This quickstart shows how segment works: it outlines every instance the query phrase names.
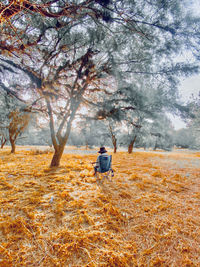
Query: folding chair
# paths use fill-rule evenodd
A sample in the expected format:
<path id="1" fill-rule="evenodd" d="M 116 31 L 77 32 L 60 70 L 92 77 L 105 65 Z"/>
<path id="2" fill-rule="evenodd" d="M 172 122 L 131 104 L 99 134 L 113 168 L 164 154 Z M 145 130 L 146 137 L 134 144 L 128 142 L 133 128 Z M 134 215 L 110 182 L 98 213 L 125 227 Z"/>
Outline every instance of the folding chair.
<path id="1" fill-rule="evenodd" d="M 96 171 L 96 176 L 97 180 L 102 182 L 106 179 L 108 179 L 109 181 L 113 180 L 110 178 L 114 176 L 114 172 L 112 168 L 111 169 L 112 161 L 112 155 L 100 155 L 99 158 L 99 165 L 97 173 Z"/>

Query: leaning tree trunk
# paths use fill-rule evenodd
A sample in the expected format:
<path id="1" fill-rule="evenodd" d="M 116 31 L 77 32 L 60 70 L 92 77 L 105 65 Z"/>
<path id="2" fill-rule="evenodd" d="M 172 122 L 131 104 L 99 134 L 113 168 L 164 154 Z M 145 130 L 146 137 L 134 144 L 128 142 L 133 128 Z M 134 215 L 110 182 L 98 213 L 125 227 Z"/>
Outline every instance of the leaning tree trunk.
<path id="1" fill-rule="evenodd" d="M 68 139 L 71 127 L 71 123 L 70 123 L 67 128 L 67 132 L 66 133 L 65 138 L 60 139 L 60 144 L 58 144 L 57 145 L 55 136 L 52 135 L 52 141 L 55 151 L 51 162 L 50 167 L 59 167 L 61 158 L 63 154 L 65 147 L 66 144 Z"/>
<path id="2" fill-rule="evenodd" d="M 16 148 L 15 141 L 15 139 L 14 141 L 11 137 L 10 139 L 11 149 L 11 153 L 15 153 Z"/>
<path id="3" fill-rule="evenodd" d="M 65 144 L 61 145 L 58 146 L 60 147 L 56 150 L 55 151 L 51 162 L 50 167 L 58 167 L 60 165 L 60 161 L 64 150 Z"/>
<path id="4" fill-rule="evenodd" d="M 136 138 L 138 136 L 135 135 L 133 139 L 133 141 L 132 139 L 130 143 L 129 144 L 128 149 L 128 153 L 131 154 L 133 150 L 134 142 L 135 144 Z"/>
<path id="5" fill-rule="evenodd" d="M 7 139 L 3 139 L 2 137 L 1 144 L 1 148 L 2 150 L 7 141 Z"/>

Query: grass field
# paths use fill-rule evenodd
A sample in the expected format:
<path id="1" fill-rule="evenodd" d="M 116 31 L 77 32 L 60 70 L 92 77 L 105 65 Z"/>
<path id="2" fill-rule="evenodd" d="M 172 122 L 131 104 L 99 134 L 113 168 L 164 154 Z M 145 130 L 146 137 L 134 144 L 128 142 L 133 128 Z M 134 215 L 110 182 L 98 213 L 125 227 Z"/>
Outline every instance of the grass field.
<path id="1" fill-rule="evenodd" d="M 34 150 L 26 151 L 20 150 L 12 156 L 7 148 L 0 151 L 0 266 L 42 266 L 46 267 L 57 266 L 89 266 L 169 266 L 180 267 L 200 266 L 200 153 L 173 152 L 164 154 L 160 153 L 136 152 L 130 155 L 125 152 L 113 153 L 113 166 L 115 174 L 112 182 L 106 181 L 101 185 L 97 185 L 90 162 L 95 161 L 97 155 L 87 155 L 67 154 L 63 155 L 60 168 L 48 169 L 53 154 Z"/>

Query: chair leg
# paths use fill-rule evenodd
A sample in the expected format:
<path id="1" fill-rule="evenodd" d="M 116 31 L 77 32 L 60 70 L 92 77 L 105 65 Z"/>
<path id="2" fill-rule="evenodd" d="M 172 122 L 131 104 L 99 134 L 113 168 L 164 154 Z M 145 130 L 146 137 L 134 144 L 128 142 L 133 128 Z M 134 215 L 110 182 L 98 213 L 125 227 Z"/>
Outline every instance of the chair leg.
<path id="1" fill-rule="evenodd" d="M 95 175 L 97 183 L 98 183 L 102 184 L 104 181 L 106 179 L 111 182 L 112 182 L 112 177 L 114 176 L 111 170 L 109 170 L 106 174 L 102 174 L 98 172 L 95 173 Z"/>
<path id="2" fill-rule="evenodd" d="M 96 177 L 96 181 L 99 185 L 101 182 L 101 176 L 99 172 L 96 172 L 95 177 Z"/>
<path id="3" fill-rule="evenodd" d="M 105 175 L 103 175 L 102 182 L 103 183 L 106 177 L 107 179 L 107 176 Z"/>
<path id="4" fill-rule="evenodd" d="M 105 176 L 104 174 L 103 181 L 106 179 L 111 182 L 112 180 L 110 169 Z"/>
<path id="5" fill-rule="evenodd" d="M 108 179 L 111 183 L 112 179 L 112 173 L 109 169 L 108 178 Z"/>

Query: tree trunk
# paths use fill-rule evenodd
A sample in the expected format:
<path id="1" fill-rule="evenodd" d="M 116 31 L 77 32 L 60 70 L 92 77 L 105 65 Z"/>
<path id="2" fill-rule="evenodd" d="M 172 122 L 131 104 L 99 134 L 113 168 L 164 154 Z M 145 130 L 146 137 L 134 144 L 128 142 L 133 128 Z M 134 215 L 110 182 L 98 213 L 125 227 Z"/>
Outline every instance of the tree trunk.
<path id="1" fill-rule="evenodd" d="M 15 153 L 16 148 L 15 141 L 14 140 L 10 138 L 11 149 L 11 153 Z"/>
<path id="2" fill-rule="evenodd" d="M 85 149 L 88 150 L 89 146 L 88 147 L 88 142 L 86 140 Z"/>
<path id="3" fill-rule="evenodd" d="M 114 141 L 113 139 L 114 152 L 115 154 L 117 151 L 117 140 L 116 137 Z"/>
<path id="4" fill-rule="evenodd" d="M 70 106 L 71 106 L 71 113 L 67 112 L 65 114 L 57 131 L 57 135 L 55 132 L 54 122 L 53 113 L 53 112 L 49 98 L 46 98 L 47 107 L 50 120 L 49 124 L 50 126 L 51 138 L 53 146 L 55 150 L 53 157 L 51 161 L 50 167 L 57 167 L 60 165 L 60 161 L 66 144 L 71 130 L 71 126 L 74 119 L 75 115 L 80 103 L 76 100 L 75 104 L 73 104 L 72 98 Z M 61 134 L 61 133 L 66 122 L 67 120 L 67 127 L 63 137 Z"/>
<path id="5" fill-rule="evenodd" d="M 158 147 L 158 143 L 156 138 L 156 140 L 155 145 L 153 150 L 154 150 L 155 152 Z"/>
<path id="6" fill-rule="evenodd" d="M 128 153 L 131 154 L 133 150 L 134 142 L 135 144 L 136 138 L 138 136 L 135 135 L 133 139 L 133 141 L 132 139 L 128 147 Z"/>
<path id="7" fill-rule="evenodd" d="M 1 145 L 1 149 L 3 149 L 4 145 L 5 145 L 7 140 L 5 138 L 4 141 L 2 137 Z"/>
<path id="8" fill-rule="evenodd" d="M 60 161 L 64 150 L 65 145 L 61 145 L 63 146 L 60 146 L 58 150 L 55 150 L 50 166 L 51 167 L 58 167 L 60 165 Z"/>
<path id="9" fill-rule="evenodd" d="M 111 135 L 113 145 L 114 149 L 114 153 L 118 152 L 117 151 L 117 139 L 114 133 L 113 132 L 111 124 L 109 122 L 109 128 Z"/>

